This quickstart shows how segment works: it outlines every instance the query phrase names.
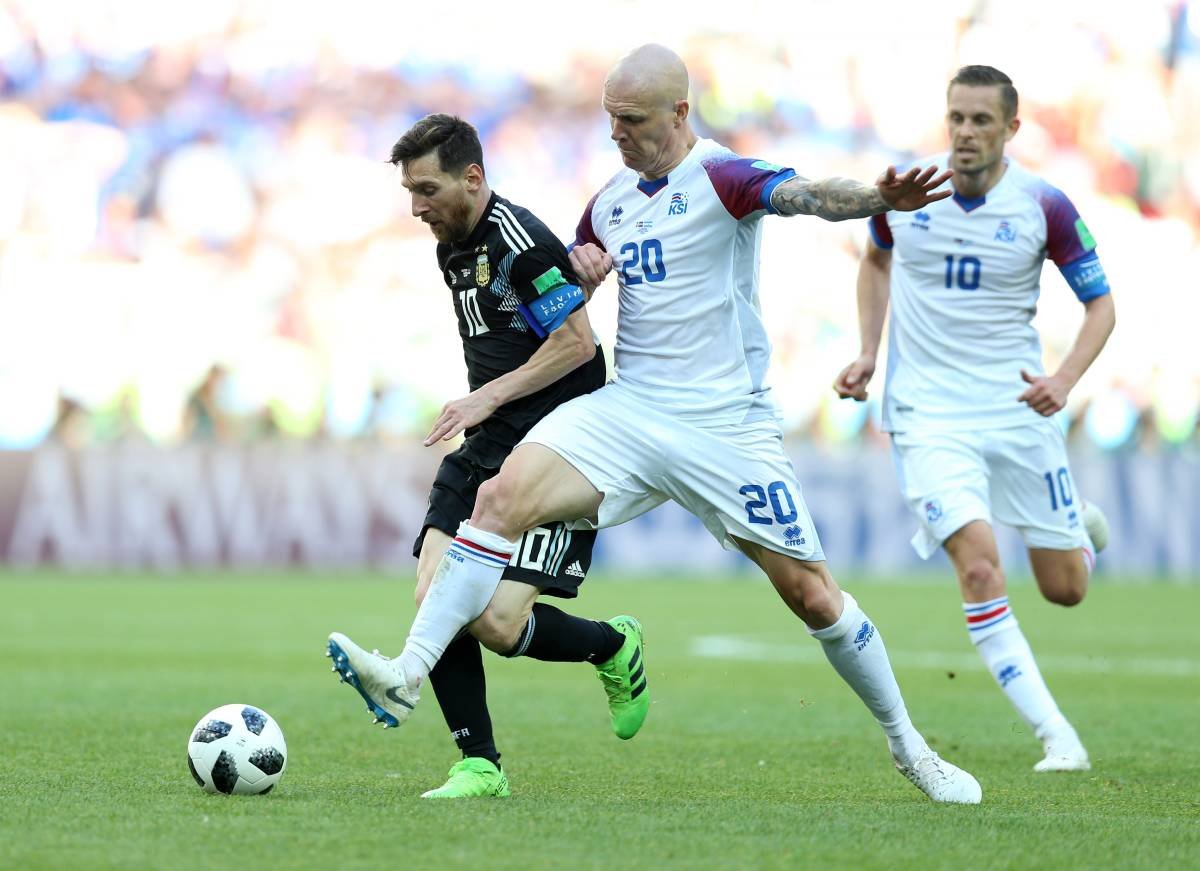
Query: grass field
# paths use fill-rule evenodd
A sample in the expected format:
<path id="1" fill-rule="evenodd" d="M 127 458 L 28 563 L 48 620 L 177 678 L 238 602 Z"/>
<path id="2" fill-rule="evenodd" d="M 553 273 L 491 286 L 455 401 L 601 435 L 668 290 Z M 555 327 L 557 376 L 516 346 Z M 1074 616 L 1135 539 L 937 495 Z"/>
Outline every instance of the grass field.
<path id="1" fill-rule="evenodd" d="M 985 788 L 981 807 L 935 807 L 891 769 L 884 742 L 870 718 L 764 583 L 591 580 L 573 610 L 601 618 L 627 610 L 644 621 L 653 705 L 644 731 L 629 743 L 610 734 L 601 687 L 587 666 L 487 658 L 493 716 L 513 791 L 511 800 L 430 803 L 415 796 L 440 782 L 457 755 L 430 694 L 403 730 L 374 730 L 356 693 L 338 684 L 321 654 L 326 634 L 334 628 L 395 651 L 413 611 L 408 582 L 373 578 L 245 577 L 103 578 L 0 574 L 0 868 L 286 867 L 365 868 L 545 867 L 1164 868 L 1200 866 L 1200 644 L 1190 618 L 1200 612 L 1200 587 L 1097 585 L 1077 610 L 1053 609 L 1028 586 L 1013 587 L 1012 602 L 1056 695 L 1091 750 L 1094 770 L 1078 775 L 1034 775 L 1039 748 L 986 674 L 965 637 L 959 606 L 947 585 L 846 583 L 882 629 L 916 724 L 943 755 L 974 772 Z M 264 798 L 202 794 L 187 771 L 184 746 L 191 726 L 206 710 L 228 702 L 253 702 L 277 717 L 289 741 L 288 769 L 279 787 Z"/>

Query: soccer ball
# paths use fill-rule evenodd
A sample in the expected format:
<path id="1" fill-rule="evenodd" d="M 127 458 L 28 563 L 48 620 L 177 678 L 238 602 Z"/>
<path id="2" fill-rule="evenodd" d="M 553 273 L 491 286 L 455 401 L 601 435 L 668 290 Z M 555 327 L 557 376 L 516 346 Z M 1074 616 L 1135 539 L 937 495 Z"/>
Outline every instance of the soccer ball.
<path id="1" fill-rule="evenodd" d="M 232 794 L 266 794 L 277 784 L 285 768 L 287 752 L 283 734 L 275 720 L 259 708 L 241 704 L 229 704 L 217 708 L 202 717 L 193 729 L 188 742 L 188 768 L 196 781 L 206 792 Z"/>

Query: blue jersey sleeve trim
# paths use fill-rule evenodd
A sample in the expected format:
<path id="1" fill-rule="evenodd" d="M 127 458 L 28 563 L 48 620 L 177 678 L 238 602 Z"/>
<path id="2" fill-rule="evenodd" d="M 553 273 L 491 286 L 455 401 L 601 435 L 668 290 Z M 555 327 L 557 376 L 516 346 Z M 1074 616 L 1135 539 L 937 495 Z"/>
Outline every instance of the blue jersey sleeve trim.
<path id="1" fill-rule="evenodd" d="M 796 176 L 795 170 L 790 169 L 786 169 L 767 182 L 763 187 L 760 196 L 760 200 L 764 208 L 771 214 L 779 214 L 771 203 L 771 197 L 776 187 L 783 182 Z"/>
<path id="2" fill-rule="evenodd" d="M 1091 251 L 1079 258 L 1061 267 L 1060 272 L 1081 303 L 1110 293 L 1110 289 L 1104 269 L 1095 252 Z"/>
<path id="3" fill-rule="evenodd" d="M 894 242 L 889 243 L 884 241 L 876 228 L 874 218 L 867 218 L 869 232 L 875 245 L 879 248 L 885 250 L 891 250 L 894 246 Z"/>
<path id="4" fill-rule="evenodd" d="M 545 293 L 529 303 L 518 305 L 518 310 L 539 338 L 543 338 L 563 324 L 570 315 L 584 304 L 585 298 L 582 290 L 576 285 L 565 285 L 553 291 Z"/>

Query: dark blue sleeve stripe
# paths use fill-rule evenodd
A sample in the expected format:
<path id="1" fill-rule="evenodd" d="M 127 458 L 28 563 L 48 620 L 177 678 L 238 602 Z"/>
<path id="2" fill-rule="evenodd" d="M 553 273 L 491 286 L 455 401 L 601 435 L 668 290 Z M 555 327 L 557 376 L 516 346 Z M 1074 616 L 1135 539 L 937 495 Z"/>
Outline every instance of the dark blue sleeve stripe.
<path id="1" fill-rule="evenodd" d="M 763 186 L 760 196 L 760 200 L 763 206 L 769 213 L 774 214 L 778 213 L 771 203 L 771 197 L 775 189 L 779 184 L 796 176 L 795 170 L 787 169 L 780 172 Z"/>
<path id="2" fill-rule="evenodd" d="M 1079 300 L 1085 302 L 1110 293 L 1107 277 L 1097 255 L 1094 250 L 1059 268 L 1060 272 Z"/>

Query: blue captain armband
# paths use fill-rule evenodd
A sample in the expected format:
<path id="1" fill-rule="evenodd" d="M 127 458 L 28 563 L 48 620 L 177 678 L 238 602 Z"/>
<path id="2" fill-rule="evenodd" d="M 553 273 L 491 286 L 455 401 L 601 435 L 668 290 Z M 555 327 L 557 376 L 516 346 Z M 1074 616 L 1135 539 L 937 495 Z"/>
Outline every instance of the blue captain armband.
<path id="1" fill-rule="evenodd" d="M 1092 251 L 1080 258 L 1060 268 L 1061 273 L 1074 292 L 1080 302 L 1086 302 L 1109 293 L 1110 289 L 1105 272 L 1096 253 Z"/>
<path id="2" fill-rule="evenodd" d="M 573 312 L 584 304 L 585 298 L 582 289 L 575 285 L 565 284 L 554 290 L 544 293 L 531 302 L 519 305 L 518 310 L 537 336 L 544 337 L 562 325 Z"/>

